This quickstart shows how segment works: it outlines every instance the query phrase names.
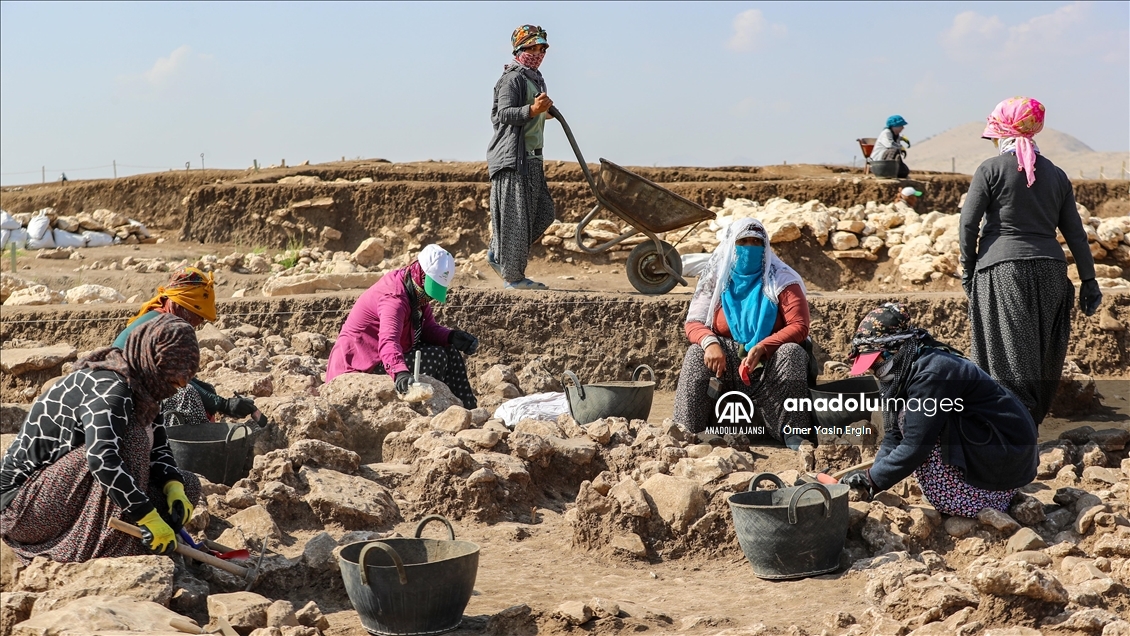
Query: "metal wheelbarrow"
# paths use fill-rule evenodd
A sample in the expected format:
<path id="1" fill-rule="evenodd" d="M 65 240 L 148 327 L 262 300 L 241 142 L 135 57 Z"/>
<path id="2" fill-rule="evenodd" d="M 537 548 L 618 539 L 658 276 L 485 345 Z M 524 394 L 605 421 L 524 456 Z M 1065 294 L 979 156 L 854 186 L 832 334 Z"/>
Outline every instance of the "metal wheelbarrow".
<path id="1" fill-rule="evenodd" d="M 668 293 L 676 284 L 689 285 L 682 275 L 682 259 L 674 246 L 656 235 L 692 225 L 675 245 L 704 221 L 715 219 L 717 214 L 707 209 L 601 157 L 599 173 L 594 176 L 587 165 L 568 124 L 555 106 L 550 108 L 550 114 L 559 121 L 579 162 L 582 171 L 597 201 L 596 206 L 578 223 L 575 240 L 579 249 L 590 254 L 603 253 L 628 238 L 641 233 L 651 240 L 636 245 L 629 254 L 625 267 L 626 275 L 634 288 L 644 294 L 654 295 Z M 632 225 L 617 237 L 592 247 L 586 246 L 583 241 L 584 229 L 604 208 Z"/>

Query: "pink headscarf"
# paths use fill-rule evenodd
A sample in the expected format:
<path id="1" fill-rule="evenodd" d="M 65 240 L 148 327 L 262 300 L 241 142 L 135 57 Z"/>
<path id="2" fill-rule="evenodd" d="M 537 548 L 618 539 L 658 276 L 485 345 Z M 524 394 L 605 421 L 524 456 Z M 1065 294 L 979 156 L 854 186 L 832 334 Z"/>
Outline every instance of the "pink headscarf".
<path id="1" fill-rule="evenodd" d="M 1018 163 L 1018 171 L 1026 171 L 1027 184 L 1030 188 L 1035 180 L 1035 158 L 1037 150 L 1032 140 L 1033 136 L 1042 130 L 1045 117 L 1045 108 L 1038 100 L 1024 97 L 1013 97 L 999 103 L 987 120 L 987 124 L 982 136 L 986 138 L 1009 139 L 1016 139 L 1015 152 Z"/>

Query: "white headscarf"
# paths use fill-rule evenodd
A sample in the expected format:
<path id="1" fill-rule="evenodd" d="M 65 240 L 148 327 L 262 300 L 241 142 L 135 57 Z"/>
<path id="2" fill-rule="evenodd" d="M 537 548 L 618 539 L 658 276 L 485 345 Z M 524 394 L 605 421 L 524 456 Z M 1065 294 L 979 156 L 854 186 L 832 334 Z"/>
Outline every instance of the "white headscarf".
<path id="1" fill-rule="evenodd" d="M 718 246 L 713 253 L 705 271 L 699 279 L 688 313 L 687 321 L 701 322 L 713 330 L 714 318 L 723 293 L 730 280 L 730 275 L 736 256 L 736 243 L 739 238 L 754 237 L 761 238 L 765 246 L 762 290 L 765 295 L 776 303 L 781 292 L 787 287 L 794 284 L 800 285 L 802 292 L 808 294 L 798 273 L 779 259 L 771 249 L 768 233 L 760 221 L 753 218 L 744 218 L 736 221 L 727 227 Z"/>

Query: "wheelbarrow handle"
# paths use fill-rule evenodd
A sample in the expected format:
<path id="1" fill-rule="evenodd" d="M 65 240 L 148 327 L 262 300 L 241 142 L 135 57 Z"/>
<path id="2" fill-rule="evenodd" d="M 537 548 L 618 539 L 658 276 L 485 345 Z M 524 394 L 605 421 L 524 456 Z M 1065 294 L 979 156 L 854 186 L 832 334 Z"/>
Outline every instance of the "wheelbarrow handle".
<path id="1" fill-rule="evenodd" d="M 369 552 L 372 548 L 378 548 L 385 552 L 392 560 L 397 570 L 400 584 L 405 586 L 408 582 L 403 561 L 394 548 L 387 544 L 379 541 L 375 541 L 365 545 L 361 551 L 359 556 L 360 576 L 362 585 L 369 586 L 369 581 L 367 571 L 366 559 Z"/>
<path id="2" fill-rule="evenodd" d="M 228 572 L 246 580 L 249 570 L 200 551 L 178 542 L 175 551 L 179 554 Z M 109 527 L 140 539 L 142 538 L 142 529 L 116 518 L 111 518 L 108 523 Z"/>
<path id="3" fill-rule="evenodd" d="M 595 180 L 585 161 L 582 153 L 567 122 L 556 106 L 551 106 L 548 111 L 551 116 L 560 123 L 579 163 L 581 169 L 585 177 L 593 191 L 597 192 L 597 185 Z"/>

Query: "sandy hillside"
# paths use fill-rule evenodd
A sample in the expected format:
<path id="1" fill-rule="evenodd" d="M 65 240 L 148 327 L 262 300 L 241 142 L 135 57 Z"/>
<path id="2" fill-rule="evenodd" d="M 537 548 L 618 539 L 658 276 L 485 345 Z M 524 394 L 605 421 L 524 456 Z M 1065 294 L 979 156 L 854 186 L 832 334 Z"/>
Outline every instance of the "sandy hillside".
<path id="1" fill-rule="evenodd" d="M 951 171 L 951 158 L 956 160 L 956 173 L 972 174 L 980 163 L 994 154 L 992 142 L 980 138 L 985 124 L 981 122 L 970 122 L 943 132 L 913 145 L 908 153 L 907 162 L 913 170 L 924 170 L 946 172 Z M 1130 152 L 1096 152 L 1074 136 L 1046 127 L 1035 139 L 1042 153 L 1060 167 L 1073 179 L 1078 179 L 1081 170 L 1085 179 L 1099 178 L 1100 167 L 1106 178 L 1118 178 L 1123 161 L 1130 164 Z"/>

